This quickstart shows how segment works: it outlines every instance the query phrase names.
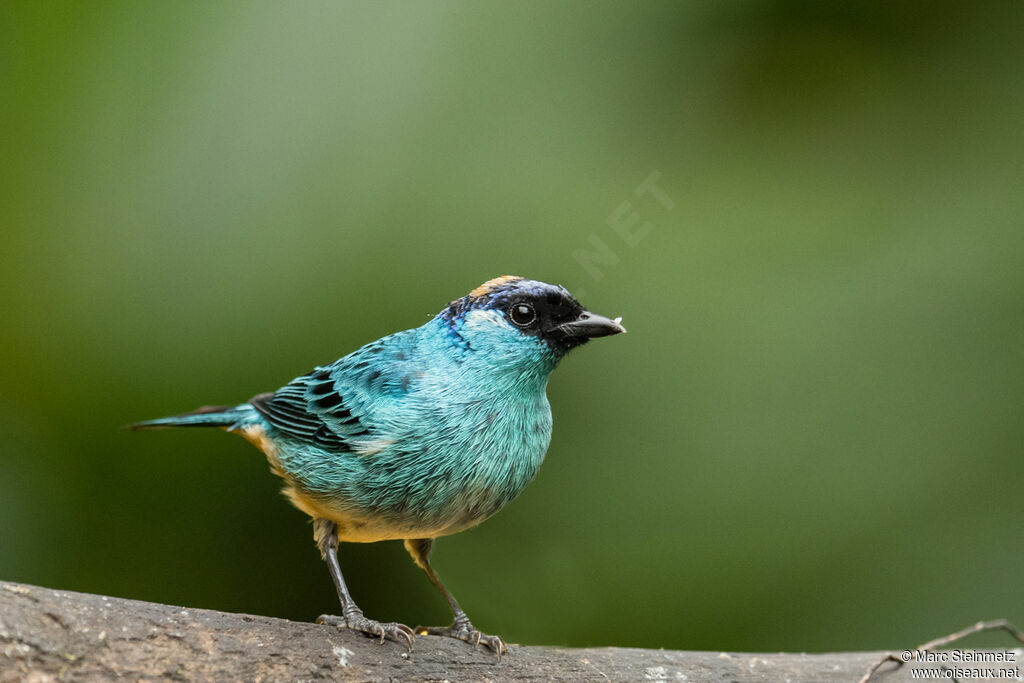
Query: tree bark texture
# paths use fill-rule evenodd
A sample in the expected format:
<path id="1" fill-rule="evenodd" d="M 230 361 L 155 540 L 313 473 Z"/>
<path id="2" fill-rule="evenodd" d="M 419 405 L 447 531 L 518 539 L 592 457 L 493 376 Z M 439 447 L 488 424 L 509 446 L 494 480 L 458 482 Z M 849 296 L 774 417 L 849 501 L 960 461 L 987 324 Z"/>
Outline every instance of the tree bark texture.
<path id="1" fill-rule="evenodd" d="M 272 618 L 164 605 L 0 581 L 0 681 L 183 680 L 309 681 L 313 680 L 400 681 L 793 681 L 856 681 L 883 653 L 765 654 L 674 651 L 608 647 L 579 649 L 510 645 L 510 652 L 499 661 L 493 654 L 460 641 L 433 636 L 418 636 L 412 652 L 393 642 L 383 643 L 349 630 Z M 888 663 L 875 678 L 883 683 L 912 680 L 907 665 L 897 671 Z"/>

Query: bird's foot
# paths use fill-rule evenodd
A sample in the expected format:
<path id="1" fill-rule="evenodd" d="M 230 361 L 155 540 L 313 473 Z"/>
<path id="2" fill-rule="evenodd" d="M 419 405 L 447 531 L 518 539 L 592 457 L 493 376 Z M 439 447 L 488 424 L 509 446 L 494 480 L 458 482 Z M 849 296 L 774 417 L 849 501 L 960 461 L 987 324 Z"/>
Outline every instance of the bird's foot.
<path id="1" fill-rule="evenodd" d="M 425 627 L 419 626 L 415 629 L 415 633 L 434 635 L 455 638 L 473 644 L 477 650 L 481 644 L 491 649 L 500 660 L 502 655 L 508 653 L 508 648 L 501 637 L 484 634 L 474 628 L 470 621 L 466 620 L 456 620 L 451 626 L 443 627 Z"/>
<path id="2" fill-rule="evenodd" d="M 393 622 L 385 623 L 366 618 L 360 611 L 354 610 L 344 616 L 321 615 L 317 618 L 316 623 L 343 628 L 348 628 L 365 634 L 372 637 L 379 637 L 382 645 L 386 638 L 405 645 L 411 653 L 414 636 L 414 631 L 407 626 L 403 624 Z"/>

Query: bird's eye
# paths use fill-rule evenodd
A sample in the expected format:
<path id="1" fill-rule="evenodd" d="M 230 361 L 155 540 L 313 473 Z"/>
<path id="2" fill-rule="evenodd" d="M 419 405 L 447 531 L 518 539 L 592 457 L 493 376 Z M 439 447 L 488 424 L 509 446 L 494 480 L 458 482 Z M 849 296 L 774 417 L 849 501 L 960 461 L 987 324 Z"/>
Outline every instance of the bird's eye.
<path id="1" fill-rule="evenodd" d="M 536 314 L 533 307 L 528 304 L 521 303 L 511 305 L 509 312 L 509 316 L 513 323 L 521 327 L 525 327 L 536 321 Z"/>

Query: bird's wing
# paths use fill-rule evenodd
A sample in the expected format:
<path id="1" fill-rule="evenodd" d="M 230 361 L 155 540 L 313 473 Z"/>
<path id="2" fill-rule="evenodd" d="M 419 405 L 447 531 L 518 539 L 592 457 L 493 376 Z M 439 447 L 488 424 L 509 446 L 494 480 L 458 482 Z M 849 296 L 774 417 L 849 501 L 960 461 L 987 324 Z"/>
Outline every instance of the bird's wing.
<path id="1" fill-rule="evenodd" d="M 272 426 L 285 435 L 329 451 L 342 452 L 352 451 L 354 442 L 374 437 L 384 422 L 382 412 L 408 392 L 418 369 L 415 363 L 415 329 L 390 335 L 363 347 L 330 365 L 317 368 L 309 374 L 297 378 L 277 391 L 256 396 L 249 402 Z"/>

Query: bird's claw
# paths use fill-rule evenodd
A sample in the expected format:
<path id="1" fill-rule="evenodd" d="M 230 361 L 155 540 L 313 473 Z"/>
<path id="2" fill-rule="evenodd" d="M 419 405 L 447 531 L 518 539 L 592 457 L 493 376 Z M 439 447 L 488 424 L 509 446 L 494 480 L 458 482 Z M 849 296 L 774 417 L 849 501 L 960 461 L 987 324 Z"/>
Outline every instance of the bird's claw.
<path id="1" fill-rule="evenodd" d="M 484 634 L 473 627 L 469 621 L 461 622 L 457 621 L 450 626 L 444 627 L 427 627 L 417 626 L 415 633 L 455 638 L 474 645 L 476 650 L 482 644 L 491 649 L 500 660 L 503 654 L 508 654 L 508 648 L 501 637 Z"/>
<path id="2" fill-rule="evenodd" d="M 348 628 L 365 634 L 372 637 L 379 637 L 382 645 L 387 638 L 406 646 L 411 653 L 415 632 L 404 624 L 394 622 L 384 623 L 367 618 L 360 613 L 354 613 L 346 616 L 320 615 L 317 619 L 316 623 L 343 628 Z"/>

